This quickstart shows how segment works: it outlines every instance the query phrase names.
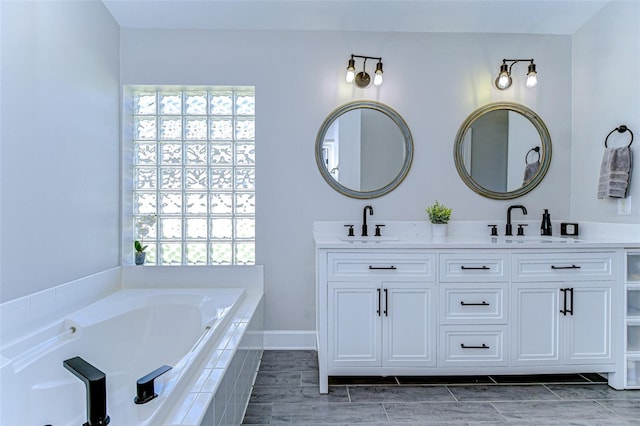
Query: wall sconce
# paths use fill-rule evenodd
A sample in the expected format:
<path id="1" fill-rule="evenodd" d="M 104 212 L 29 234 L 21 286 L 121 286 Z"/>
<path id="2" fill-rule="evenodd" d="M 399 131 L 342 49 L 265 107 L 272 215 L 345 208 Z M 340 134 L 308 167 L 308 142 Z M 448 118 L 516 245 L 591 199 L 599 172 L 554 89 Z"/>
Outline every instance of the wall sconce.
<path id="1" fill-rule="evenodd" d="M 537 77 L 536 66 L 534 63 L 534 59 L 503 59 L 499 74 L 495 81 L 495 86 L 500 90 L 504 90 L 510 87 L 512 83 L 511 70 L 514 65 L 519 62 L 530 61 L 528 68 L 526 86 L 530 88 L 537 86 Z M 506 62 L 512 62 L 508 65 Z"/>
<path id="2" fill-rule="evenodd" d="M 376 87 L 382 85 L 383 79 L 383 66 L 381 57 L 371 57 L 351 54 L 351 60 L 349 58 L 346 76 L 346 82 L 355 84 L 358 88 L 367 88 L 371 83 L 371 77 L 366 71 L 366 63 L 367 59 L 378 60 L 374 74 L 373 83 Z M 356 62 L 354 58 L 358 58 L 363 59 L 363 66 L 362 70 L 356 74 L 355 63 Z"/>

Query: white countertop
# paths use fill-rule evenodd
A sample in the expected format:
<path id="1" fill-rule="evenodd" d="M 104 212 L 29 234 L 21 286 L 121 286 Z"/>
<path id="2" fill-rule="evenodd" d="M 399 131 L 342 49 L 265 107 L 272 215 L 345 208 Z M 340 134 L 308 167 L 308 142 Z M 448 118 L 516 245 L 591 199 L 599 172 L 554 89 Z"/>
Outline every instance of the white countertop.
<path id="1" fill-rule="evenodd" d="M 617 249 L 621 248 L 640 249 L 640 234 L 636 234 L 635 229 L 625 238 L 615 233 L 591 232 L 575 237 L 530 235 L 526 236 L 502 236 L 492 237 L 484 222 L 459 222 L 450 224 L 448 237 L 431 237 L 429 223 L 413 222 L 377 222 L 369 224 L 369 235 L 375 234 L 375 224 L 385 224 L 381 237 L 370 236 L 360 237 L 361 228 L 359 224 L 354 225 L 355 237 L 348 237 L 344 222 L 314 222 L 314 237 L 316 248 L 353 249 L 385 248 L 428 249 L 586 249 Z M 499 232 L 502 233 L 503 229 L 499 227 Z"/>

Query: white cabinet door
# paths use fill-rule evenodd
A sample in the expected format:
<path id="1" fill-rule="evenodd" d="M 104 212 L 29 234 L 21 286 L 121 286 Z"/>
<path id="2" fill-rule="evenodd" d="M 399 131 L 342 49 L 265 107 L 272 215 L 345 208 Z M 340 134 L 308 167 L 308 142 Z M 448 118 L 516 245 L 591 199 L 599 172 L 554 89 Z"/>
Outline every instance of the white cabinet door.
<path id="1" fill-rule="evenodd" d="M 532 283 L 527 284 L 514 284 L 512 291 L 511 315 L 512 321 L 511 339 L 512 345 L 511 355 L 513 365 L 537 365 L 556 364 L 560 362 L 560 351 L 559 347 L 560 341 L 559 308 L 559 291 L 557 283 Z"/>
<path id="2" fill-rule="evenodd" d="M 328 282 L 328 365 L 337 367 L 358 366 L 381 366 L 381 311 L 381 300 L 380 289 L 376 282 Z"/>
<path id="3" fill-rule="evenodd" d="M 566 283 L 573 290 L 571 315 L 567 313 L 565 330 L 566 334 L 564 339 L 565 345 L 565 362 L 584 364 L 609 363 L 613 361 L 611 350 L 611 283 Z"/>
<path id="4" fill-rule="evenodd" d="M 436 366 L 436 332 L 434 290 L 423 283 L 395 283 L 383 282 L 383 293 L 382 297 L 383 315 L 382 326 L 383 330 L 382 363 L 386 366 L 409 367 Z"/>
<path id="5" fill-rule="evenodd" d="M 513 294 L 512 360 L 514 365 L 585 364 L 611 363 L 613 360 L 611 350 L 611 284 L 599 282 L 538 283 L 515 284 Z"/>

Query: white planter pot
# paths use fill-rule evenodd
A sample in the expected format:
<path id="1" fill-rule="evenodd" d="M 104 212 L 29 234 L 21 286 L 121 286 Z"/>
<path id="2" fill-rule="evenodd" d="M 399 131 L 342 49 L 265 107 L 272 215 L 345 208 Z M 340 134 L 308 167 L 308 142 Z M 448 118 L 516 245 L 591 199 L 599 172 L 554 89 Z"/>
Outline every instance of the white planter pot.
<path id="1" fill-rule="evenodd" d="M 436 224 L 432 223 L 431 226 L 432 233 L 432 237 L 445 237 L 447 234 L 447 224 Z"/>

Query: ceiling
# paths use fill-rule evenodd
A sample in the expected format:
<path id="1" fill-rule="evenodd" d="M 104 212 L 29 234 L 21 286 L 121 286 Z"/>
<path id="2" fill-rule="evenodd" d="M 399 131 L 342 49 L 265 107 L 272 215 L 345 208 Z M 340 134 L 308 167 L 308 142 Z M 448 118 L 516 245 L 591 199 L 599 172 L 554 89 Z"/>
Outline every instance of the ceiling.
<path id="1" fill-rule="evenodd" d="M 609 2 L 608 0 L 101 0 L 122 28 L 270 30 L 306 30 L 373 31 L 495 33 L 572 34 Z"/>

